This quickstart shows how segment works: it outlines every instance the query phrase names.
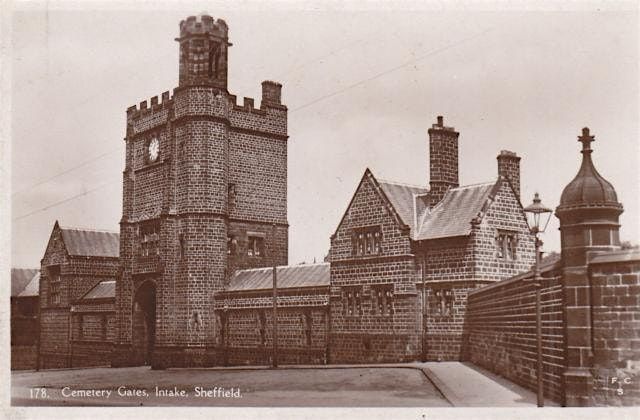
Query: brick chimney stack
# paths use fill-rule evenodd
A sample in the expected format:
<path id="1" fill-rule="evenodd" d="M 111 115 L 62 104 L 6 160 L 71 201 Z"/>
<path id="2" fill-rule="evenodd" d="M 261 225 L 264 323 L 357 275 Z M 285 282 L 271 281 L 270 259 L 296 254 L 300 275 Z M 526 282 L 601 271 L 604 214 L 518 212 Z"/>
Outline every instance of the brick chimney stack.
<path id="1" fill-rule="evenodd" d="M 277 104 L 281 104 L 281 94 L 282 84 L 272 81 L 262 81 L 262 102 L 264 103 Z"/>
<path id="2" fill-rule="evenodd" d="M 443 116 L 437 116 L 437 122 L 428 130 L 429 140 L 430 162 L 430 191 L 429 200 L 430 206 L 434 206 L 441 201 L 443 197 L 448 190 L 459 186 L 458 173 L 458 141 L 459 133 L 452 127 L 445 127 L 443 121 Z"/>
<path id="3" fill-rule="evenodd" d="M 520 162 L 521 158 L 515 153 L 503 149 L 497 157 L 498 165 L 498 175 L 503 177 L 509 180 L 519 200 L 520 198 Z"/>

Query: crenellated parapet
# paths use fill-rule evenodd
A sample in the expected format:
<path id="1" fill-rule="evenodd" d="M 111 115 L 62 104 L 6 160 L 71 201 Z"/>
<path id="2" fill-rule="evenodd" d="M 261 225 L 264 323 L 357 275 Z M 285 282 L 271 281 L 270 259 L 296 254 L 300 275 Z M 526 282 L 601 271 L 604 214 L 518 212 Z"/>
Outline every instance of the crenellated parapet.
<path id="1" fill-rule="evenodd" d="M 286 106 L 281 103 L 281 84 L 273 81 L 264 81 L 262 84 L 262 100 L 259 108 L 255 108 L 255 103 L 253 98 L 244 97 L 242 105 L 238 104 L 236 95 L 229 95 L 229 101 L 231 108 L 229 115 L 231 126 L 243 129 L 251 129 L 277 135 L 287 136 L 287 116 L 288 110 Z"/>
<path id="2" fill-rule="evenodd" d="M 154 96 L 148 101 L 142 101 L 138 106 L 134 105 L 127 109 L 127 115 L 128 135 L 135 135 L 154 128 L 161 125 L 165 124 L 169 119 L 170 110 L 174 102 L 170 92 L 167 91 L 162 93 L 160 102 L 158 96 Z"/>
<path id="3" fill-rule="evenodd" d="M 227 38 L 228 30 L 228 26 L 223 19 L 215 19 L 208 15 L 202 15 L 198 16 L 190 16 L 180 22 L 180 38 L 192 35 L 213 35 L 225 39 Z"/>

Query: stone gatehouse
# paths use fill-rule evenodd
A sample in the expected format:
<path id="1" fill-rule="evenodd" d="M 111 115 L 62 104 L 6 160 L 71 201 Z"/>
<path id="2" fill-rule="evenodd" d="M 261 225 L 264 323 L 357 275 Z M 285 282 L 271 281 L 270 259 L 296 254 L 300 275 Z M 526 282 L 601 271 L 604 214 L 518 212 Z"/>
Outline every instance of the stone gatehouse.
<path id="1" fill-rule="evenodd" d="M 188 17 L 179 24 L 179 86 L 126 110 L 122 216 L 119 233 L 63 228 L 56 222 L 41 264 L 39 289 L 38 368 L 108 365 L 115 366 L 150 365 L 154 368 L 272 363 L 275 339 L 280 363 L 369 363 L 426 360 L 471 360 L 529 387 L 536 375 L 531 368 L 531 310 L 530 269 L 535 260 L 535 241 L 527 225 L 520 195 L 520 157 L 508 150 L 498 152 L 496 177 L 478 185 L 460 185 L 458 173 L 458 132 L 440 117 L 428 130 L 429 182 L 416 186 L 382 180 L 366 169 L 332 237 L 327 263 L 288 266 L 287 174 L 288 111 L 282 100 L 282 84 L 264 80 L 260 105 L 245 97 L 240 105 L 227 88 L 229 36 L 226 22 L 206 16 Z M 623 211 L 612 186 L 597 173 L 591 159 L 589 130 L 582 135 L 584 161 L 576 178 L 568 185 L 556 212 L 561 222 L 562 255 L 544 266 L 546 310 L 546 394 L 568 405 L 607 404 L 602 396 L 615 391 L 601 378 L 624 373 L 637 379 L 639 253 L 620 253 L 618 215 Z M 273 273 L 278 282 L 276 317 L 273 308 Z M 631 401 L 639 401 L 637 388 L 630 388 Z M 526 342 L 514 352 L 510 343 Z"/>

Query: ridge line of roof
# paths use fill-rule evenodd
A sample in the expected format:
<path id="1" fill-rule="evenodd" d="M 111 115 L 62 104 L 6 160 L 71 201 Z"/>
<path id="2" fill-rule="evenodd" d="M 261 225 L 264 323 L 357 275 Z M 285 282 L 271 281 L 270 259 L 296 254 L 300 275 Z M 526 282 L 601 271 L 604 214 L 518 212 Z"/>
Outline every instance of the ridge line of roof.
<path id="1" fill-rule="evenodd" d="M 378 178 L 376 177 L 379 183 L 383 183 L 387 184 L 403 186 L 408 187 L 421 189 L 428 190 L 428 186 L 422 186 L 420 185 L 401 182 L 394 181 Z"/>
<path id="2" fill-rule="evenodd" d="M 63 226 L 59 224 L 59 229 L 64 230 L 71 231 L 69 230 L 78 231 L 90 232 L 105 233 L 109 233 L 118 234 L 121 232 L 117 231 L 102 229 L 94 229 L 81 227 L 77 227 Z"/>
<path id="3" fill-rule="evenodd" d="M 330 265 L 330 263 L 328 262 L 322 262 L 320 263 L 299 264 L 295 265 L 284 265 L 276 266 L 276 268 L 298 267 L 306 267 L 315 266 L 326 265 Z M 238 272 L 256 271 L 265 270 L 272 270 L 274 266 L 269 266 L 265 267 L 259 267 L 243 269 L 240 269 L 235 272 Z"/>
<path id="4" fill-rule="evenodd" d="M 451 190 L 461 190 L 467 188 L 483 186 L 491 185 L 495 185 L 497 182 L 497 180 L 493 181 L 489 181 L 471 184 L 456 187 L 454 188 L 449 189 Z"/>

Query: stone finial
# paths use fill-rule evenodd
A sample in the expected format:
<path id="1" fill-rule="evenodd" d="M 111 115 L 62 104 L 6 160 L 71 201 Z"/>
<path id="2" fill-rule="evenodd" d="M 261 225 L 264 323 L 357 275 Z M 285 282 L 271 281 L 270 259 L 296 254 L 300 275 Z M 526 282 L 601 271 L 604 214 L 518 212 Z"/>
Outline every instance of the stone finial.
<path id="1" fill-rule="evenodd" d="M 582 135 L 578 137 L 578 141 L 582 142 L 583 146 L 582 153 L 591 153 L 592 151 L 590 144 L 591 142 L 595 141 L 595 136 L 590 135 L 590 131 L 588 127 L 584 127 L 582 130 Z"/>

